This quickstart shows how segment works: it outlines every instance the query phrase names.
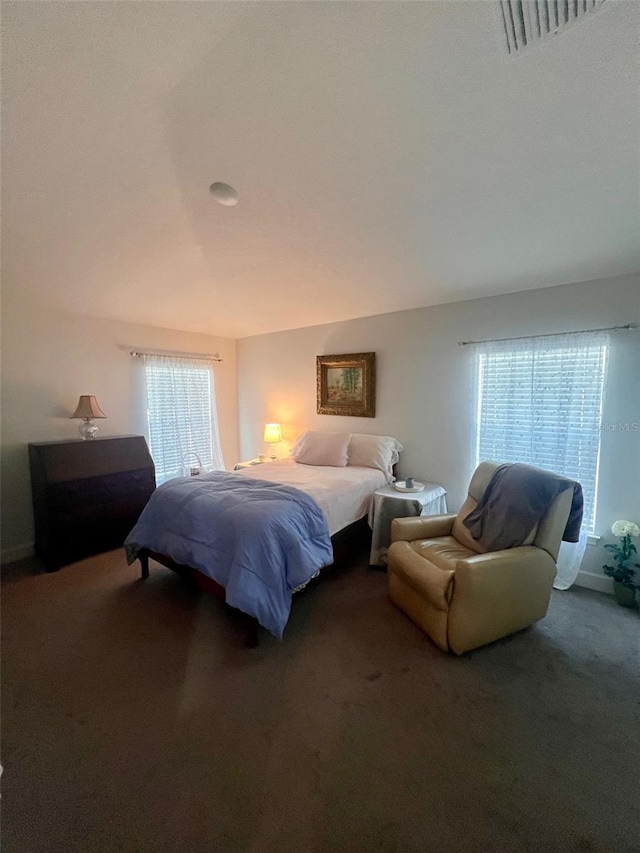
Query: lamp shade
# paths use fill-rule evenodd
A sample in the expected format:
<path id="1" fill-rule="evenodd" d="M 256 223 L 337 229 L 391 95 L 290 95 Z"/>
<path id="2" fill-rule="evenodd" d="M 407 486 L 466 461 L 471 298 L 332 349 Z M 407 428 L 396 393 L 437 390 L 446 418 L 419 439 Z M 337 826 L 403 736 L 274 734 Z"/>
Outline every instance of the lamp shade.
<path id="1" fill-rule="evenodd" d="M 107 416 L 101 409 L 98 404 L 95 396 L 91 395 L 81 395 L 75 411 L 70 417 L 72 419 L 78 419 L 107 418 Z"/>
<path id="2" fill-rule="evenodd" d="M 264 441 L 267 443 L 274 443 L 282 441 L 281 428 L 279 423 L 269 423 L 265 425 L 264 436 Z"/>

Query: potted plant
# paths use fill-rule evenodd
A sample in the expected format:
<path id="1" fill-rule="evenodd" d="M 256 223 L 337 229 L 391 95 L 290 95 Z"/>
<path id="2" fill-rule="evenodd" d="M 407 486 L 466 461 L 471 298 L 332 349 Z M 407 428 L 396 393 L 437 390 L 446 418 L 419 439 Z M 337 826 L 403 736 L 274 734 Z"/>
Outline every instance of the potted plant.
<path id="1" fill-rule="evenodd" d="M 614 566 L 604 565 L 603 569 L 606 575 L 613 579 L 614 593 L 619 604 L 628 607 L 635 607 L 636 584 L 634 579 L 635 575 L 635 569 L 640 567 L 639 563 L 631 564 L 638 550 L 631 540 L 640 535 L 640 527 L 635 523 L 620 519 L 613 524 L 611 530 L 614 535 L 620 538 L 620 544 L 605 544 L 604 548 L 612 554 Z"/>

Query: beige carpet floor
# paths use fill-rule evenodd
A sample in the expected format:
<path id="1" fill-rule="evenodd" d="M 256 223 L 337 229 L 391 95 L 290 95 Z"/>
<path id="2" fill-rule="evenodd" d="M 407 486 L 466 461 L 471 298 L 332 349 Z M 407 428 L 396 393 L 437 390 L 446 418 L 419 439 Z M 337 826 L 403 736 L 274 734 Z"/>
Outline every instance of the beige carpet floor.
<path id="1" fill-rule="evenodd" d="M 18 564 L 3 573 L 3 853 L 71 853 L 215 851 L 222 853 L 419 853 L 461 851 L 638 851 L 640 847 L 639 614 L 619 607 L 612 598 L 582 589 L 554 594 L 548 617 L 537 626 L 460 658 L 444 655 L 387 599 L 385 574 L 368 568 L 364 557 L 297 595 L 283 644 L 264 634 L 258 650 L 242 648 L 242 626 L 224 606 L 153 563 L 150 580 L 142 582 L 117 551 L 48 574 L 36 573 L 32 563 Z"/>

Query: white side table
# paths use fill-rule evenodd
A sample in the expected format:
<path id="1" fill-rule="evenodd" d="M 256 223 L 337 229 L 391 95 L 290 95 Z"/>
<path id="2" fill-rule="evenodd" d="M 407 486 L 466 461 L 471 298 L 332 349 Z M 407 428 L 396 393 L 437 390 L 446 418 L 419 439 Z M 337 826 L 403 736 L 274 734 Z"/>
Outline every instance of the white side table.
<path id="1" fill-rule="evenodd" d="M 446 498 L 446 491 L 440 484 L 426 483 L 423 490 L 419 492 L 400 492 L 391 484 L 376 490 L 371 501 L 368 519 L 369 525 L 372 530 L 372 543 L 369 564 L 375 566 L 386 566 L 386 552 L 390 544 L 391 522 L 394 518 L 443 514 L 447 513 Z"/>

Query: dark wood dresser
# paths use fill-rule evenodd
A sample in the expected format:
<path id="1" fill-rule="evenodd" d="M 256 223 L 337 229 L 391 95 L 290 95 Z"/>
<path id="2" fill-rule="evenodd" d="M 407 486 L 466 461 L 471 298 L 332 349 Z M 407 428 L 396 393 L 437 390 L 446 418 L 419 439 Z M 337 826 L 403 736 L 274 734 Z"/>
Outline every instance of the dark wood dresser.
<path id="1" fill-rule="evenodd" d="M 144 437 L 140 436 L 102 437 L 94 440 L 70 440 L 29 444 L 29 452 L 35 528 L 35 550 L 50 571 L 90 555 L 120 547 L 137 520 L 155 487 L 155 468 Z"/>

